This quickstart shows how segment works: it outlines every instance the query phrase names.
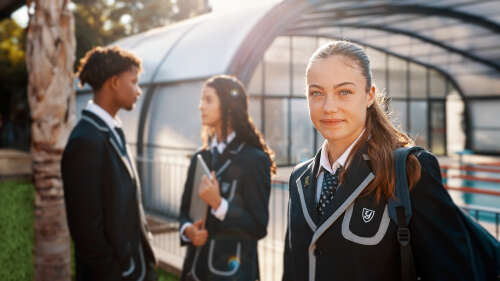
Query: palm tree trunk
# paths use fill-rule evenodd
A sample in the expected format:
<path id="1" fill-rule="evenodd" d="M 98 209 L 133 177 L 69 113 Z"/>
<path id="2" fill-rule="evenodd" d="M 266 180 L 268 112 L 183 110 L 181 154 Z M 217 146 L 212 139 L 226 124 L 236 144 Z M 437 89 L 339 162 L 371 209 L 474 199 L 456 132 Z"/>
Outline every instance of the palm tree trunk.
<path id="1" fill-rule="evenodd" d="M 75 47 L 73 14 L 68 8 L 69 0 L 28 0 L 28 6 L 31 13 L 27 36 L 27 46 L 26 57 L 29 81 L 28 90 L 28 98 L 31 111 L 32 123 L 32 135 L 31 150 L 33 162 L 33 180 L 35 191 L 34 249 L 34 280 L 49 281 L 70 280 L 70 239 L 66 219 L 60 167 L 60 161 L 62 153 L 71 129 L 75 123 L 74 106 L 73 70 Z"/>

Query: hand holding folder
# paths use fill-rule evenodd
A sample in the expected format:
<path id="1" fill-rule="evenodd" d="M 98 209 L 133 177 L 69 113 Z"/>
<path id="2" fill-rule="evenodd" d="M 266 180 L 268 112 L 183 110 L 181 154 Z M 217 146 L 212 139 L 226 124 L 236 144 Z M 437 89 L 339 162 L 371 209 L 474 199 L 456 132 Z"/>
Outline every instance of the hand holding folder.
<path id="1" fill-rule="evenodd" d="M 215 172 L 212 171 L 211 175 L 212 176 L 208 177 L 204 175 L 202 178 L 201 187 L 200 185 L 199 195 L 205 203 L 209 205 L 213 210 L 217 210 L 220 205 L 222 201 L 222 198 L 220 194 L 219 184 L 215 177 Z"/>
<path id="2" fill-rule="evenodd" d="M 203 175 L 211 176 L 210 172 L 205 162 L 200 154 L 198 154 L 193 184 L 193 188 L 191 196 L 189 215 L 193 222 L 201 220 L 205 221 L 207 215 L 208 205 L 203 200 L 200 196 L 200 188 L 202 180 Z"/>
<path id="3" fill-rule="evenodd" d="M 198 220 L 192 225 L 186 228 L 185 232 L 184 232 L 186 236 L 190 239 L 192 244 L 197 247 L 202 246 L 205 244 L 208 237 L 208 233 L 206 229 L 204 227 L 204 221 L 202 220 Z"/>

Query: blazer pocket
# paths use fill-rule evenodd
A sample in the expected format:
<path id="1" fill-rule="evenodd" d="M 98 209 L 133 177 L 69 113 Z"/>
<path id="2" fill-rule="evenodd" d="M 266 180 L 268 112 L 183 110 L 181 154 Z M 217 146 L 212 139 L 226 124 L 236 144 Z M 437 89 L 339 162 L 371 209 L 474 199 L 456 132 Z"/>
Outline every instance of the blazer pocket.
<path id="1" fill-rule="evenodd" d="M 136 266 L 133 257 L 131 256 L 129 260 L 129 264 L 128 265 L 125 269 L 126 270 L 122 270 L 122 277 L 126 278 L 127 277 L 131 275 L 134 271 Z"/>
<path id="2" fill-rule="evenodd" d="M 208 266 L 211 273 L 215 275 L 226 277 L 231 276 L 237 273 L 240 267 L 241 263 L 241 257 L 242 245 L 240 241 L 230 240 L 210 240 L 208 258 Z"/>
<path id="3" fill-rule="evenodd" d="M 385 205 L 383 213 L 379 223 L 378 229 L 373 236 L 369 236 L 357 235 L 351 231 L 350 224 L 353 219 L 353 211 L 356 203 L 352 203 L 347 209 L 344 215 L 341 228 L 341 232 L 343 237 L 348 240 L 355 243 L 365 245 L 376 245 L 382 240 L 386 233 L 390 222 L 387 205 Z M 370 217 L 368 212 L 368 216 L 363 217 L 364 222 L 368 224 Z M 356 220 L 360 220 L 357 217 Z M 367 211 L 372 211 L 371 209 Z"/>

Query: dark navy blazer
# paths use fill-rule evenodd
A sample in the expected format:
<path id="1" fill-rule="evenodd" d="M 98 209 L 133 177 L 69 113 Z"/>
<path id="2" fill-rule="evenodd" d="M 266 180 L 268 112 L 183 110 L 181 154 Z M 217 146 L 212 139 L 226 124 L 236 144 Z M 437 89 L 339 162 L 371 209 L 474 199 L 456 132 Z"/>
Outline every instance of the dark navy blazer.
<path id="1" fill-rule="evenodd" d="M 289 184 L 290 190 L 288 222 L 285 245 L 283 281 L 333 281 L 337 280 L 364 281 L 387 281 L 400 279 L 400 261 L 399 246 L 396 236 L 396 224 L 390 220 L 386 200 L 376 201 L 374 194 L 363 195 L 363 191 L 374 178 L 368 156 L 359 150 L 347 170 L 345 176 L 323 218 L 318 215 L 315 199 L 316 193 L 316 175 L 319 168 L 320 152 L 313 158 L 297 166 L 292 173 Z M 410 222 L 411 242 L 416 265 L 417 275 L 423 280 L 473 280 L 469 255 L 467 251 L 465 229 L 457 215 L 455 206 L 441 182 L 440 168 L 435 157 L 426 151 L 419 155 L 418 159 L 422 167 L 421 179 L 410 192 L 413 215 Z"/>
<path id="2" fill-rule="evenodd" d="M 148 239 L 151 235 L 148 230 L 142 206 L 140 182 L 136 170 L 133 159 L 128 159 L 127 154 L 131 155 L 129 150 L 126 155 L 116 138 L 104 121 L 90 111 L 83 110 L 81 119 L 73 130 L 64 152 L 61 165 L 68 225 L 74 242 L 76 262 L 77 280 L 101 280 L 105 281 L 118 280 L 142 280 L 147 273 L 149 263 L 155 263 L 155 258 Z"/>
<path id="3" fill-rule="evenodd" d="M 269 216 L 268 207 L 271 187 L 270 166 L 270 161 L 267 155 L 261 150 L 240 142 L 237 137 L 228 145 L 212 170 L 216 171 L 216 176 L 219 182 L 221 195 L 228 201 L 228 209 L 224 220 L 220 221 L 208 211 L 206 226 L 209 236 L 207 242 L 201 247 L 196 247 L 181 240 L 181 245 L 187 245 L 188 249 L 184 262 L 181 280 L 206 281 L 242 280 L 254 281 L 259 279 L 257 248 L 257 241 L 266 236 Z M 206 163 L 211 163 L 211 152 L 207 150 L 199 150 L 192 158 L 187 177 L 180 210 L 180 225 L 189 222 L 193 222 L 189 215 L 190 203 L 193 186 L 193 179 L 195 171 L 197 154 L 201 154 Z"/>

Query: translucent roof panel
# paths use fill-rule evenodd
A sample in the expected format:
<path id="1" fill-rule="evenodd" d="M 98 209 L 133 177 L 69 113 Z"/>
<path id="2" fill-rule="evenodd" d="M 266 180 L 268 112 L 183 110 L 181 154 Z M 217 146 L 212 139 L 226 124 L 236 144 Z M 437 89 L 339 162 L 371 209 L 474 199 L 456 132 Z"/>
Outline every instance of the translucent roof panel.
<path id="1" fill-rule="evenodd" d="M 133 36 L 125 38 L 114 43 L 111 45 L 117 45 L 132 52 L 142 59 L 144 71 L 140 77 L 140 83 L 142 84 L 151 82 L 155 73 L 163 59 L 186 32 L 198 24 L 203 23 L 206 17 L 199 17 L 194 19 L 182 22 L 182 23 L 155 29 Z"/>
<path id="2" fill-rule="evenodd" d="M 149 113 L 149 120 L 146 144 L 158 144 L 164 147 L 179 149 L 194 150 L 201 145 L 200 134 L 200 127 L 201 121 L 198 107 L 201 89 L 203 84 L 202 80 L 163 85 L 156 88 L 153 97 Z"/>
<path id="3" fill-rule="evenodd" d="M 500 95 L 497 81 L 500 71 L 500 5 L 498 1 L 488 0 L 483 1 L 461 0 L 438 0 L 436 1 L 346 1 L 333 3 L 329 1 L 316 1 L 312 12 L 304 14 L 288 27 L 286 34 L 293 35 L 297 34 L 349 39 L 422 64 L 434 66 L 448 74 L 455 79 L 465 95 L 474 96 L 483 96 Z"/>
<path id="4" fill-rule="evenodd" d="M 158 68 L 163 59 L 167 55 L 170 50 L 181 37 L 188 30 L 194 26 L 202 22 L 207 17 L 199 17 L 168 26 L 150 30 L 146 32 L 127 37 L 110 44 L 110 46 L 116 45 L 124 49 L 132 52 L 142 60 L 143 71 L 139 77 L 139 83 L 143 85 L 152 82 L 154 74 Z M 87 83 L 81 90 L 78 86 L 78 79 L 75 79 L 75 87 L 79 92 L 90 91 L 90 88 Z"/>
<path id="5" fill-rule="evenodd" d="M 496 79 L 500 70 L 500 6 L 497 0 L 477 1 L 473 0 L 397 1 L 382 0 L 370 1 L 344 1 L 310 0 L 311 7 L 305 9 L 299 0 L 287 0 L 277 4 L 304 10 L 289 22 L 285 22 L 270 11 L 277 6 L 273 1 L 266 5 L 224 14 L 212 13 L 169 26 L 119 40 L 116 44 L 132 51 L 142 58 L 145 70 L 140 80 L 140 84 L 157 83 L 165 83 L 205 78 L 215 74 L 226 73 L 233 60 L 236 53 L 243 48 L 252 48 L 259 45 L 259 38 L 253 38 L 252 46 L 241 46 L 256 24 L 274 15 L 272 24 L 286 26 L 281 34 L 315 36 L 350 39 L 370 47 L 426 65 L 432 65 L 453 77 L 464 90 L 463 94 L 472 96 L 491 95 L 500 95 L 500 90 L 493 89 L 494 82 L 483 86 L 478 91 L 466 84 L 472 81 L 488 81 Z"/>
<path id="6" fill-rule="evenodd" d="M 174 47 L 160 67 L 158 74 L 154 81 L 159 83 L 182 80 L 186 80 L 207 77 L 216 74 L 225 73 L 234 55 L 249 32 L 268 10 L 272 8 L 272 4 L 267 6 L 254 8 L 227 14 L 219 14 L 215 13 L 207 15 L 207 19 L 201 24 L 196 26 L 184 35 L 175 47 Z"/>
<path id="7" fill-rule="evenodd" d="M 262 17 L 276 4 L 270 3 L 264 5 L 260 5 L 252 8 L 230 13 L 212 13 L 173 24 L 121 39 L 109 45 L 117 45 L 132 52 L 141 58 L 144 70 L 140 77 L 139 84 L 146 85 L 152 83 L 161 83 L 207 77 L 217 74 L 225 73 L 234 55 L 249 32 Z M 79 92 L 91 90 L 87 85 L 82 89 L 78 88 L 76 78 L 75 87 Z"/>

